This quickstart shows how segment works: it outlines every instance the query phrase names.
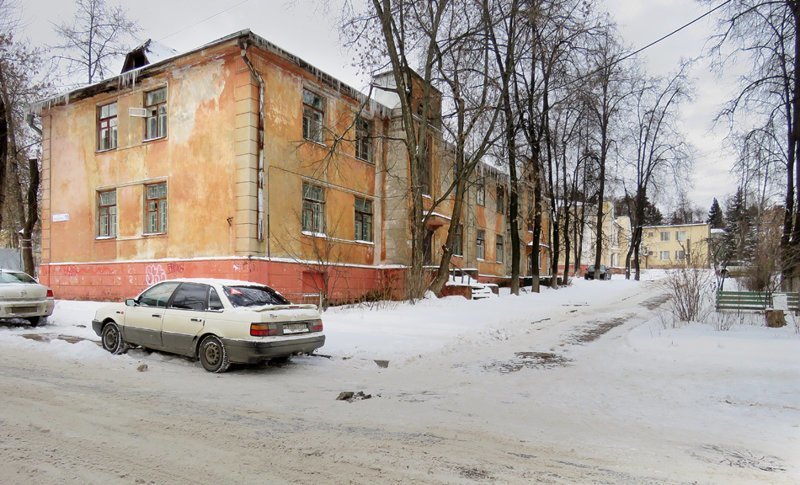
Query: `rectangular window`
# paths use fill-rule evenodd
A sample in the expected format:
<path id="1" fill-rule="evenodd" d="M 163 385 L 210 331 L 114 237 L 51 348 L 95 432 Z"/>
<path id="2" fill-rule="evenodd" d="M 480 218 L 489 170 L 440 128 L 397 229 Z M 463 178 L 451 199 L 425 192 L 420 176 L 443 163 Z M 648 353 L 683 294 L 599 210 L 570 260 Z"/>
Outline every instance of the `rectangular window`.
<path id="1" fill-rule="evenodd" d="M 504 254 L 504 243 L 503 236 L 498 234 L 496 237 L 496 262 L 503 262 Z"/>
<path id="2" fill-rule="evenodd" d="M 485 179 L 482 177 L 477 180 L 476 195 L 476 200 L 477 204 L 481 206 L 485 206 Z"/>
<path id="3" fill-rule="evenodd" d="M 116 195 L 116 190 L 98 192 L 98 237 L 116 237 L 117 233 L 117 218 Z"/>
<path id="4" fill-rule="evenodd" d="M 669 241 L 670 239 L 670 233 L 668 232 L 660 232 L 660 240 L 663 241 Z"/>
<path id="5" fill-rule="evenodd" d="M 677 231 L 676 236 L 676 240 L 681 242 L 686 240 L 686 231 Z"/>
<path id="6" fill-rule="evenodd" d="M 146 140 L 164 137 L 167 135 L 167 90 L 165 86 L 156 90 L 145 93 L 146 129 L 145 138 Z"/>
<path id="7" fill-rule="evenodd" d="M 453 255 L 462 256 L 463 254 L 463 224 L 459 224 L 456 229 L 454 236 L 453 245 Z"/>
<path id="8" fill-rule="evenodd" d="M 505 189 L 503 185 L 498 184 L 496 190 L 496 212 L 500 214 L 505 214 Z"/>
<path id="9" fill-rule="evenodd" d="M 675 259 L 681 261 L 685 259 L 685 252 L 682 250 L 678 250 L 676 251 L 675 252 Z"/>
<path id="10" fill-rule="evenodd" d="M 303 89 L 303 138 L 320 143 L 324 143 L 323 128 L 325 102 L 323 97 L 311 91 Z"/>
<path id="11" fill-rule="evenodd" d="M 355 200 L 355 239 L 361 241 L 373 241 L 373 231 L 372 227 L 373 215 L 372 201 L 356 197 Z"/>
<path id="12" fill-rule="evenodd" d="M 118 123 L 117 116 L 117 102 L 98 107 L 98 150 L 103 151 L 117 148 L 117 127 Z"/>
<path id="13" fill-rule="evenodd" d="M 324 218 L 325 200 L 323 187 L 304 182 L 303 185 L 303 202 L 302 225 L 302 230 L 304 231 L 322 234 L 325 230 Z"/>
<path id="14" fill-rule="evenodd" d="M 145 185 L 145 233 L 152 234 L 167 233 L 167 183 L 160 183 L 158 184 Z"/>
<path id="15" fill-rule="evenodd" d="M 477 232 L 476 245 L 476 249 L 477 259 L 485 259 L 485 230 L 478 230 Z"/>
<path id="16" fill-rule="evenodd" d="M 663 260 L 668 260 L 670 259 L 670 255 L 669 251 L 661 251 L 660 254 L 660 259 Z"/>
<path id="17" fill-rule="evenodd" d="M 368 162 L 372 162 L 371 149 L 371 144 L 372 122 L 368 120 L 358 117 L 356 121 L 356 129 L 355 154 L 357 158 Z"/>

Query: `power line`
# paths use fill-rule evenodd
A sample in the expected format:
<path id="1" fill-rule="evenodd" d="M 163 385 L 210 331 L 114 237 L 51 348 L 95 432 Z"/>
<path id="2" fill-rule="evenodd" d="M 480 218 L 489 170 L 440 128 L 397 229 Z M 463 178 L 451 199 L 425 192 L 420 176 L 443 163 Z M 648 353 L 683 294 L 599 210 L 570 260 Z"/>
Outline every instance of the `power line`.
<path id="1" fill-rule="evenodd" d="M 235 8 L 248 2 L 250 0 L 244 0 L 218 12 L 210 16 L 196 22 L 171 33 L 166 36 L 161 38 L 162 41 L 187 30 L 220 15 L 221 15 Z"/>
<path id="2" fill-rule="evenodd" d="M 661 42 L 685 29 L 715 12 L 733 0 L 725 0 L 724 2 L 666 34 L 642 47 L 631 52 L 617 59 L 586 74 L 573 79 L 557 87 L 560 89 L 589 77 L 624 61 Z"/>
<path id="3" fill-rule="evenodd" d="M 624 56 L 615 62 L 609 65 L 608 67 L 625 60 L 657 44 L 681 31 L 708 16 L 732 1 L 733 0 L 727 0 L 722 3 L 692 20 L 661 37 L 638 49 Z"/>

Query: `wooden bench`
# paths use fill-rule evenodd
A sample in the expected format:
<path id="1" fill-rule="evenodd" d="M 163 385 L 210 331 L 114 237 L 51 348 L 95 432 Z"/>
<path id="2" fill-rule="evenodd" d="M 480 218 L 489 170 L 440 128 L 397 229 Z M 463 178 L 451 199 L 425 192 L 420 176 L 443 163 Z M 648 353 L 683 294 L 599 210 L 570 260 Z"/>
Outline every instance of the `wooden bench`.
<path id="1" fill-rule="evenodd" d="M 772 297 L 769 293 L 758 292 L 718 291 L 716 297 L 716 307 L 717 311 L 724 310 L 749 311 L 763 311 L 768 307 L 772 307 Z"/>

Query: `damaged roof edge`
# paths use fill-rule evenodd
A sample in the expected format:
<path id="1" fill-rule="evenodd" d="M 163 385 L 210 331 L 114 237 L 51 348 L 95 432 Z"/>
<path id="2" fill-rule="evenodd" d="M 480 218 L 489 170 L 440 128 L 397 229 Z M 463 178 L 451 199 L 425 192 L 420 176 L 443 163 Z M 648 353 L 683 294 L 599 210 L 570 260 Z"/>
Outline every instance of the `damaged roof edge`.
<path id="1" fill-rule="evenodd" d="M 215 46 L 234 40 L 245 41 L 283 58 L 312 74 L 322 83 L 333 89 L 362 103 L 368 101 L 385 113 L 390 113 L 390 108 L 368 97 L 361 92 L 319 69 L 307 62 L 270 42 L 248 29 L 244 29 L 210 42 L 191 50 L 158 60 L 158 61 L 74 90 L 49 97 L 33 103 L 28 106 L 28 112 L 39 115 L 43 109 L 64 104 L 69 104 L 71 100 L 83 99 L 98 94 L 115 90 L 132 78 L 134 83 L 137 77 L 146 77 L 165 71 L 169 64 L 176 60 Z"/>

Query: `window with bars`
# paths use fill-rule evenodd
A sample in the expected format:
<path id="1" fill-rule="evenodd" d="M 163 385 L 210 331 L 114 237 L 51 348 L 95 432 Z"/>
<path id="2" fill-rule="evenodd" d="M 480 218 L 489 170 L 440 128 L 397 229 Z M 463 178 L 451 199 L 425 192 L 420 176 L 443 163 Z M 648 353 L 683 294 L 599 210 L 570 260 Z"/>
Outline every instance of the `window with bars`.
<path id="1" fill-rule="evenodd" d="M 304 182 L 303 185 L 303 201 L 302 224 L 302 230 L 317 233 L 324 233 L 325 229 L 325 217 L 324 213 L 325 209 L 325 196 L 323 187 Z"/>
<path id="2" fill-rule="evenodd" d="M 98 228 L 97 237 L 107 237 L 112 238 L 117 236 L 117 217 L 116 194 L 116 190 L 98 192 Z"/>
<path id="3" fill-rule="evenodd" d="M 505 186 L 498 184 L 496 188 L 496 212 L 500 214 L 505 214 Z"/>
<path id="4" fill-rule="evenodd" d="M 496 262 L 503 262 L 504 254 L 504 243 L 503 236 L 498 234 L 496 237 Z"/>
<path id="5" fill-rule="evenodd" d="M 145 185 L 145 233 L 150 234 L 167 233 L 167 183 L 159 183 L 157 184 Z"/>
<path id="6" fill-rule="evenodd" d="M 117 103 L 114 102 L 109 104 L 98 107 L 98 150 L 103 151 L 117 148 L 117 127 L 118 123 L 117 114 Z"/>
<path id="7" fill-rule="evenodd" d="M 145 121 L 146 125 L 145 132 L 145 139 L 155 139 L 167 136 L 167 88 L 163 87 L 152 91 L 145 93 L 145 108 L 146 116 Z"/>
<path id="8" fill-rule="evenodd" d="M 481 206 L 485 206 L 485 179 L 482 177 L 480 177 L 477 182 L 476 191 L 476 203 Z"/>
<path id="9" fill-rule="evenodd" d="M 323 97 L 304 88 L 303 93 L 303 138 L 320 143 L 324 143 L 323 130 L 324 115 L 325 105 L 325 101 Z"/>
<path id="10" fill-rule="evenodd" d="M 371 200 L 355 197 L 355 240 L 364 241 L 373 241 L 373 205 Z"/>
<path id="11" fill-rule="evenodd" d="M 459 224 L 456 229 L 454 236 L 453 245 L 453 255 L 462 256 L 463 254 L 463 224 Z"/>
<path id="12" fill-rule="evenodd" d="M 485 259 L 485 230 L 478 230 L 476 240 L 476 251 L 477 259 Z"/>
<path id="13" fill-rule="evenodd" d="M 355 154 L 357 158 L 368 162 L 372 162 L 371 138 L 372 128 L 372 121 L 358 117 L 356 121 L 356 129 Z"/>

